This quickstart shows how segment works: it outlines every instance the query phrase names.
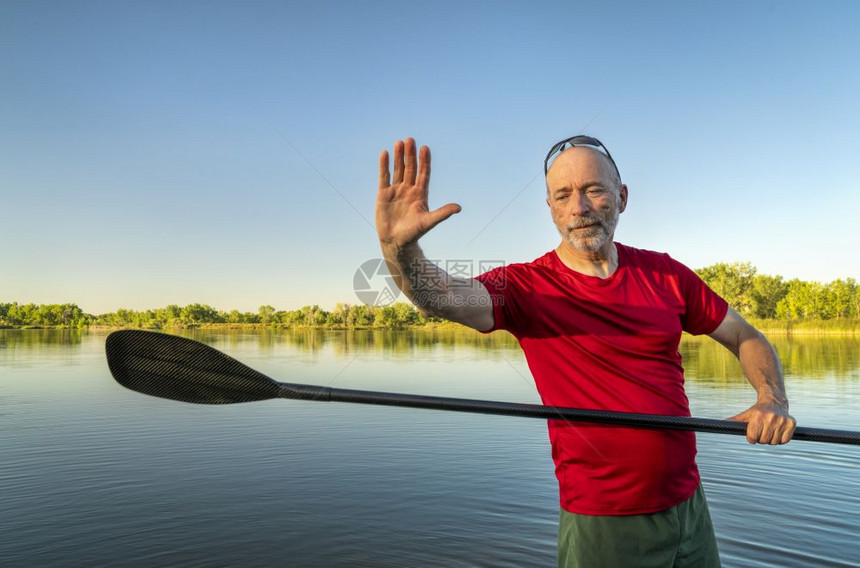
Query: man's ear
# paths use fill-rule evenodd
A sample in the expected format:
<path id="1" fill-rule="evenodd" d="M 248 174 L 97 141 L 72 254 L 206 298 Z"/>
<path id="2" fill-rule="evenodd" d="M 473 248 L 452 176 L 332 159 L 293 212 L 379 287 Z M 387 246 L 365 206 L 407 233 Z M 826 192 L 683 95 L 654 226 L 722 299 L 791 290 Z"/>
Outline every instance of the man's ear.
<path id="1" fill-rule="evenodd" d="M 628 188 L 626 184 L 621 184 L 619 191 L 620 202 L 619 213 L 624 212 L 626 208 L 628 199 Z"/>

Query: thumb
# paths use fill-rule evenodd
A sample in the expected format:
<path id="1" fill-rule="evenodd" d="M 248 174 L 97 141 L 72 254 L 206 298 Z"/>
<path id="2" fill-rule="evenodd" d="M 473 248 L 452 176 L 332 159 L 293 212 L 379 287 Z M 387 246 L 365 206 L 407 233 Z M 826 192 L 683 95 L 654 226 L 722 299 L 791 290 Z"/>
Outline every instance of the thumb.
<path id="1" fill-rule="evenodd" d="M 460 205 L 455 203 L 450 203 L 445 205 L 444 205 L 433 211 L 429 212 L 429 222 L 428 231 L 441 222 L 447 219 L 453 215 L 461 211 Z"/>
<path id="2" fill-rule="evenodd" d="M 749 420 L 748 413 L 749 415 L 750 410 L 748 409 L 732 417 L 726 418 L 726 420 L 733 421 L 737 421 L 748 422 Z"/>

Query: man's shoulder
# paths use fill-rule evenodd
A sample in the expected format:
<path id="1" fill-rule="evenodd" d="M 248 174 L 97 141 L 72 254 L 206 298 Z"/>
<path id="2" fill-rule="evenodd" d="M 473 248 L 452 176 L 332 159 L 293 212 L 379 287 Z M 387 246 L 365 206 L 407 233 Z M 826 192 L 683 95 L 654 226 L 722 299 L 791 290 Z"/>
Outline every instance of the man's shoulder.
<path id="1" fill-rule="evenodd" d="M 531 261 L 502 264 L 477 276 L 476 279 L 487 285 L 491 285 L 496 289 L 505 287 L 510 284 L 517 284 L 521 287 L 527 288 L 533 283 L 535 273 L 553 269 L 555 254 L 553 250 Z"/>
<path id="2" fill-rule="evenodd" d="M 546 268 L 550 268 L 554 266 L 556 256 L 554 251 L 550 251 L 530 261 L 522 262 L 507 263 L 497 267 L 496 269 L 502 269 L 519 273 L 525 273 Z"/>
<path id="3" fill-rule="evenodd" d="M 647 267 L 669 267 L 675 269 L 682 267 L 686 268 L 685 265 L 672 257 L 669 253 L 634 247 L 615 242 L 620 253 L 624 255 L 629 264 Z"/>
<path id="4" fill-rule="evenodd" d="M 527 263 L 520 263 L 525 266 L 532 267 L 550 267 L 554 265 L 557 259 L 557 255 L 555 250 L 551 250 Z"/>
<path id="5" fill-rule="evenodd" d="M 507 266 L 508 273 L 532 280 L 536 274 L 544 273 L 544 274 L 558 271 L 561 262 L 558 257 L 555 251 L 552 250 L 528 262 L 513 263 Z"/>

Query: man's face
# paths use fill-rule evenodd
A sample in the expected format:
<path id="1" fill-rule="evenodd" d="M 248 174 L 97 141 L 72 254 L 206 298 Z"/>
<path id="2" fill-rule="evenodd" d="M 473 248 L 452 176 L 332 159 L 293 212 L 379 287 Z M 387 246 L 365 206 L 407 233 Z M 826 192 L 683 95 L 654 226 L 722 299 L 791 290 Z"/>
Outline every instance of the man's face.
<path id="1" fill-rule="evenodd" d="M 612 241 L 620 213 L 625 210 L 627 199 L 627 187 L 620 183 L 612 166 L 602 153 L 589 147 L 575 147 L 564 151 L 553 162 L 547 174 L 547 203 L 550 208 L 553 220 L 563 240 L 576 250 L 593 254 Z"/>

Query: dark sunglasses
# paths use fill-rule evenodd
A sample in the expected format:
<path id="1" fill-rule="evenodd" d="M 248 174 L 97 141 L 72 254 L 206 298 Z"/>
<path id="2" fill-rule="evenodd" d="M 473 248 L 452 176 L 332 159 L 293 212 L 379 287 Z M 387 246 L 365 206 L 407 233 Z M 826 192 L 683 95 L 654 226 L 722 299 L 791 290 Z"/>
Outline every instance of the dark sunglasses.
<path id="1" fill-rule="evenodd" d="M 618 168 L 605 145 L 596 138 L 584 135 L 578 135 L 563 140 L 557 143 L 551 148 L 546 157 L 544 163 L 545 176 L 548 170 L 550 160 L 556 155 L 564 151 L 565 149 L 580 146 L 588 146 L 596 148 L 604 153 L 612 164 L 620 181 L 620 173 Z"/>

